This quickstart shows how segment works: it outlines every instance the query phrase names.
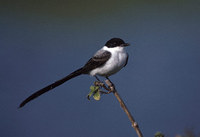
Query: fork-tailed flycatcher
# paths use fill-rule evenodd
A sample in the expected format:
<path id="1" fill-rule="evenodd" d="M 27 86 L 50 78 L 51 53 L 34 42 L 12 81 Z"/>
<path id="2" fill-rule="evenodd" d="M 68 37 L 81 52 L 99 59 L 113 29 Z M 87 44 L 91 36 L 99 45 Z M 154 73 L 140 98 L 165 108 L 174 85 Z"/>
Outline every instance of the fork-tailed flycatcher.
<path id="1" fill-rule="evenodd" d="M 78 69 L 67 76 L 43 88 L 34 93 L 27 98 L 21 103 L 19 107 L 21 108 L 22 107 L 27 103 L 32 100 L 50 90 L 51 90 L 56 87 L 73 78 L 82 74 L 88 74 L 92 76 L 95 76 L 97 79 L 98 81 L 97 75 L 103 76 L 107 78 L 111 75 L 114 74 L 123 68 L 127 64 L 128 60 L 128 55 L 124 48 L 125 47 L 129 45 L 129 44 L 124 42 L 122 39 L 118 38 L 113 38 L 106 42 L 105 46 L 96 52 L 93 57 L 89 59 L 89 60 L 82 68 Z"/>

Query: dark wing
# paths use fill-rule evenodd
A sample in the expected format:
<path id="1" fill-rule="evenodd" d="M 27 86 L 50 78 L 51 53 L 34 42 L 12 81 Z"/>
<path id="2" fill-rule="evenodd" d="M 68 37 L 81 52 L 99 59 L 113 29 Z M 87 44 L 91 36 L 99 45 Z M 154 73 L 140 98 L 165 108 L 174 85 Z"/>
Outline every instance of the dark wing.
<path id="1" fill-rule="evenodd" d="M 127 55 L 126 62 L 124 66 L 125 67 L 127 65 L 129 57 L 128 52 Z"/>
<path id="2" fill-rule="evenodd" d="M 84 65 L 83 69 L 84 69 L 86 74 L 90 72 L 92 70 L 105 64 L 111 56 L 111 53 L 108 51 L 103 50 L 99 50 L 88 62 Z"/>

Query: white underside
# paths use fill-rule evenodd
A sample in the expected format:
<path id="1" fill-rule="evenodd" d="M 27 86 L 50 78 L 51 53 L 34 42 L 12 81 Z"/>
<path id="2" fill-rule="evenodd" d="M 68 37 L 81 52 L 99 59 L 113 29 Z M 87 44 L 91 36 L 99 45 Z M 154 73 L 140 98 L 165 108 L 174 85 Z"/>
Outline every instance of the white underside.
<path id="1" fill-rule="evenodd" d="M 124 47 L 119 47 L 109 48 L 105 46 L 100 50 L 105 50 L 111 52 L 111 56 L 110 58 L 102 67 L 98 68 L 95 69 L 90 72 L 90 75 L 94 76 L 95 75 L 105 76 L 109 76 L 116 73 L 117 72 L 123 68 L 126 62 L 128 54 L 127 56 L 127 54 L 125 50 L 124 51 Z"/>

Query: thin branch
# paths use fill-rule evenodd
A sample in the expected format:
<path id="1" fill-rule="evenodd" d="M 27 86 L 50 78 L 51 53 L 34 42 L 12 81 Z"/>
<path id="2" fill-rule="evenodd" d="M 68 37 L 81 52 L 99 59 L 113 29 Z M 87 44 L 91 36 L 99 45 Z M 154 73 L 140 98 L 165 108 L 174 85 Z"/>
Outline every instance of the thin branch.
<path id="1" fill-rule="evenodd" d="M 142 132 L 141 132 L 137 123 L 137 121 L 136 123 L 133 117 L 126 106 L 124 102 L 120 96 L 115 88 L 115 86 L 108 78 L 106 81 L 105 79 L 105 83 L 109 86 L 107 88 L 106 86 L 103 82 L 97 81 L 99 82 L 95 82 L 96 87 L 97 86 L 100 86 L 104 88 L 104 89 L 108 91 L 109 92 L 104 92 L 106 93 L 102 92 L 102 93 L 107 94 L 112 92 L 115 96 L 119 102 L 122 109 L 124 110 L 128 117 L 132 125 L 132 126 L 135 130 L 138 136 L 139 137 L 143 137 Z"/>
<path id="2" fill-rule="evenodd" d="M 99 86 L 104 88 L 106 90 L 110 92 L 111 92 L 109 87 L 106 87 L 106 86 L 103 82 L 99 81 L 95 81 L 94 84 L 95 86 Z M 105 94 L 107 94 L 106 92 Z"/>

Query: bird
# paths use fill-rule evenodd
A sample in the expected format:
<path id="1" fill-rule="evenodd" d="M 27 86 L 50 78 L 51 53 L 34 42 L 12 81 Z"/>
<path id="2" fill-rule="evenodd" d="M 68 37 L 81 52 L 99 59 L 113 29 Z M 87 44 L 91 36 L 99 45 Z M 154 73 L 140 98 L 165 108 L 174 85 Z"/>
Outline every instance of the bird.
<path id="1" fill-rule="evenodd" d="M 108 77 L 116 73 L 121 70 L 121 69 L 127 65 L 129 56 L 125 49 L 125 47 L 129 46 L 130 45 L 129 43 L 125 43 L 121 38 L 111 38 L 111 39 L 107 41 L 103 47 L 99 50 L 88 60 L 84 66 L 74 71 L 65 77 L 37 91 L 31 95 L 23 101 L 21 103 L 19 106 L 19 108 L 21 108 L 29 102 L 41 95 L 51 90 L 60 85 L 73 78 L 83 74 L 87 74 L 93 76 L 99 81 L 99 78 L 96 76 L 102 76 L 106 78 L 106 79 L 110 79 Z"/>

